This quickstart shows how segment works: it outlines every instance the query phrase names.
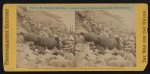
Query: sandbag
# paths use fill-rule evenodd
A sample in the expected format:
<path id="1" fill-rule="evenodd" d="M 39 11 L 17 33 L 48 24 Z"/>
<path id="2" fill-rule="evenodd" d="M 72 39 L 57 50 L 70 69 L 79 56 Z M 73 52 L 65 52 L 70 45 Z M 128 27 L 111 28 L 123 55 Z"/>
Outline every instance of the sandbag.
<path id="1" fill-rule="evenodd" d="M 113 38 L 105 37 L 99 37 L 98 40 L 99 41 L 95 43 L 102 46 L 105 48 L 107 47 L 109 50 L 112 50 L 114 47 L 118 49 L 119 51 L 121 49 L 119 41 L 119 38 L 111 39 Z"/>
<path id="2" fill-rule="evenodd" d="M 56 38 L 51 38 L 39 36 L 37 42 L 36 40 L 35 44 L 40 45 L 44 47 L 46 47 L 50 50 L 54 48 L 54 47 L 58 48 L 58 42 L 54 39 Z"/>
<path id="3" fill-rule="evenodd" d="M 20 32 L 21 35 L 23 35 L 25 41 L 29 41 L 36 42 L 37 40 L 37 36 L 33 34 L 29 33 Z"/>
<path id="4" fill-rule="evenodd" d="M 91 41 L 96 42 L 98 40 L 98 36 L 88 33 L 81 33 L 81 35 L 83 35 L 85 39 L 85 41 L 89 41 L 90 42 Z"/>

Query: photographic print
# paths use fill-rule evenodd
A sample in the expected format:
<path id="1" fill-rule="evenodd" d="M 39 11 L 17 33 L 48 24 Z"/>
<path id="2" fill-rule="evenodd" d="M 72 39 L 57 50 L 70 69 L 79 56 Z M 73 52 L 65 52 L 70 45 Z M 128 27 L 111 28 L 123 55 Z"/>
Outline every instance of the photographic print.
<path id="1" fill-rule="evenodd" d="M 75 31 L 74 26 L 75 28 L 75 21 L 74 17 L 75 17 L 74 11 L 59 11 L 41 10 L 27 10 L 27 7 L 24 7 L 18 6 L 17 11 L 17 36 L 17 51 L 16 49 L 17 55 L 17 67 L 27 67 L 31 68 L 38 67 L 75 67 L 75 55 L 74 51 L 75 41 L 74 42 Z"/>
<path id="2" fill-rule="evenodd" d="M 136 60 L 136 54 L 135 56 L 136 50 L 135 45 L 136 41 L 135 20 L 135 12 L 132 10 L 127 9 L 125 10 L 90 10 L 68 11 L 70 10 L 59 11 L 39 10 L 27 10 L 27 7 L 23 7 L 19 6 L 17 8 L 17 51 L 16 49 L 17 55 L 17 67 L 52 67 L 87 67 L 114 66 L 135 66 Z"/>
<path id="3" fill-rule="evenodd" d="M 136 64 L 136 54 L 135 56 L 136 50 L 136 42 L 135 19 L 135 15 L 133 10 L 90 10 L 84 10 L 86 11 L 80 10 L 82 11 L 75 11 L 76 16 L 75 21 L 76 25 L 77 45 L 77 49 L 81 52 L 76 52 L 78 56 L 78 60 L 76 60 L 78 66 L 98 67 L 105 66 L 121 67 L 130 66 L 135 66 Z"/>

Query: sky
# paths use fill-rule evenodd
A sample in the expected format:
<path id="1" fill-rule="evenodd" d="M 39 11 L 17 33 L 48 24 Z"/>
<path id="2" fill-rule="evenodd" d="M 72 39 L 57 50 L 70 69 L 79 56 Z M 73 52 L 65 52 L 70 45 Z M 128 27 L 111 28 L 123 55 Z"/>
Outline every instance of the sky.
<path id="1" fill-rule="evenodd" d="M 47 11 L 53 14 L 55 14 L 63 18 L 61 19 L 64 23 L 68 29 L 69 31 L 70 27 L 74 26 L 73 27 L 73 31 L 75 31 L 75 12 L 72 10 L 62 11 L 64 10 L 56 10 L 58 11 L 55 10 L 51 11 Z"/>
<path id="2" fill-rule="evenodd" d="M 136 12 L 133 10 L 109 10 L 110 13 L 121 16 L 121 18 L 122 16 L 125 23 L 128 27 L 129 31 L 130 30 L 132 26 L 135 32 L 136 24 Z"/>
<path id="3" fill-rule="evenodd" d="M 134 20 L 136 20 L 135 17 L 135 10 L 130 9 L 132 10 L 121 10 L 117 9 L 115 10 L 109 10 L 107 11 L 113 14 L 118 15 L 122 17 L 123 17 L 123 19 L 125 23 L 128 27 L 129 31 L 131 28 L 132 27 L 135 32 L 136 21 Z M 75 29 L 75 14 L 74 10 L 53 10 L 51 11 L 47 11 L 51 13 L 51 14 L 55 14 L 63 18 L 61 19 L 69 30 L 71 26 L 72 27 L 73 25 L 73 32 Z"/>

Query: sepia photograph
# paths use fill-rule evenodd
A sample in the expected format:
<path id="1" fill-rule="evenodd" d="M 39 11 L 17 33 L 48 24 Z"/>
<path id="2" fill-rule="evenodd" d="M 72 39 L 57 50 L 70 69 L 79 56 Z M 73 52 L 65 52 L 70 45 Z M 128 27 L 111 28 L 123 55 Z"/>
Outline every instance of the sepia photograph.
<path id="1" fill-rule="evenodd" d="M 62 10 L 30 10 L 25 6 L 17 6 L 16 12 L 17 22 L 17 27 L 16 60 L 16 67 L 19 68 L 49 68 L 78 67 L 135 67 L 136 65 L 136 22 L 135 11 L 133 10 L 122 10 L 118 9 L 114 10 Z"/>
<path id="2" fill-rule="evenodd" d="M 75 19 L 76 39 L 76 51 L 76 58 L 77 56 L 76 62 L 76 66 L 79 67 L 102 67 L 100 66 L 108 67 L 106 66 L 113 67 L 124 67 L 129 66 L 133 67 L 136 66 L 136 44 L 135 46 L 136 40 L 136 36 L 135 27 L 136 29 L 135 20 L 135 12 L 131 10 L 121 10 L 117 9 L 119 10 L 85 10 L 75 11 Z"/>
<path id="3" fill-rule="evenodd" d="M 63 67 L 75 67 L 75 55 L 74 51 L 75 47 L 75 39 L 74 41 L 75 35 L 75 15 L 74 11 L 70 11 L 56 10 L 53 11 L 49 10 L 28 10 L 27 7 L 19 6 L 17 8 L 17 51 L 16 49 L 17 55 L 16 54 L 17 64 L 17 68 L 44 68 Z"/>

